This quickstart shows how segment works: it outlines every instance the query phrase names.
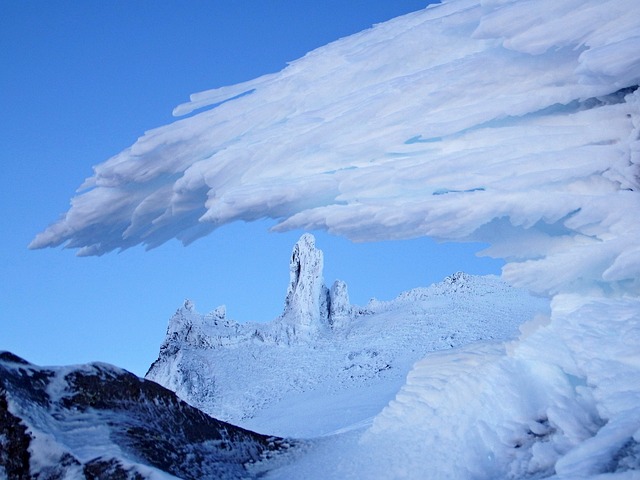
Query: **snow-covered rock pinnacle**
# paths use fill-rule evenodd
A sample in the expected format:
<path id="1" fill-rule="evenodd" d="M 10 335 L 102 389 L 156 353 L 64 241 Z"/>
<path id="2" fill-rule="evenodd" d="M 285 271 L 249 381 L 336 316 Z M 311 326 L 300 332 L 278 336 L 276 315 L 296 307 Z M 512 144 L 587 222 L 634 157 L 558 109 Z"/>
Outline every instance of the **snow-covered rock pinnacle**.
<path id="1" fill-rule="evenodd" d="M 343 326 L 353 317 L 353 307 L 350 302 L 347 285 L 343 280 L 336 280 L 333 284 L 329 292 L 329 320 L 332 326 L 333 327 L 338 328 Z"/>
<path id="2" fill-rule="evenodd" d="M 305 233 L 294 246 L 290 262 L 290 281 L 287 291 L 284 310 L 281 319 L 287 341 L 298 340 L 309 340 L 327 329 L 330 325 L 330 293 L 323 280 L 323 252 L 315 247 L 315 237 L 311 234 Z"/>
<path id="3" fill-rule="evenodd" d="M 290 261 L 290 280 L 287 291 L 283 313 L 271 323 L 264 324 L 240 324 L 226 317 L 226 306 L 221 306 L 204 316 L 197 312 L 193 303 L 187 299 L 171 318 L 168 325 L 166 336 L 160 348 L 160 356 L 151 370 L 157 370 L 164 360 L 184 349 L 212 348 L 240 343 L 247 341 L 271 342 L 289 344 L 309 341 L 324 333 L 328 333 L 333 328 L 340 328 L 347 325 L 354 315 L 354 308 L 350 305 L 346 284 L 338 279 L 329 290 L 323 282 L 323 252 L 315 247 L 315 237 L 310 234 L 304 234 L 294 246 Z"/>
<path id="4" fill-rule="evenodd" d="M 308 317 L 317 317 L 323 285 L 323 252 L 315 248 L 315 237 L 310 234 L 304 234 L 294 246 L 290 262 L 290 280 L 285 301 L 285 310 L 283 315 L 292 315 Z"/>

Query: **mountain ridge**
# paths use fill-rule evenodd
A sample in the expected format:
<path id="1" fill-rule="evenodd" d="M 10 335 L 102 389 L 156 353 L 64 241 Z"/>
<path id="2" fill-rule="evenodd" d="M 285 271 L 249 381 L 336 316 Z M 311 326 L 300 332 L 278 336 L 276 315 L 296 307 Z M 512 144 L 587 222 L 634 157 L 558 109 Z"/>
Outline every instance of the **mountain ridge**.
<path id="1" fill-rule="evenodd" d="M 39 367 L 9 352 L 0 352 L 0 478 L 17 479 L 49 478 L 124 479 L 138 480 L 147 479 L 253 478 L 261 473 L 260 463 L 289 447 L 289 442 L 273 437 L 257 434 L 214 419 L 178 399 L 173 393 L 152 381 L 141 379 L 129 372 L 104 363 L 59 367 Z"/>
<path id="2" fill-rule="evenodd" d="M 172 390 L 182 399 L 213 416 L 240 425 L 285 436 L 313 436 L 348 427 L 377 413 L 393 398 L 414 363 L 430 352 L 458 347 L 480 341 L 501 341 L 512 339 L 519 335 L 519 325 L 537 314 L 548 311 L 548 301 L 508 285 L 495 276 L 474 276 L 458 271 L 435 284 L 406 291 L 389 301 L 371 300 L 364 306 L 351 305 L 346 283 L 337 280 L 329 290 L 325 285 L 322 272 L 323 256 L 311 234 L 304 234 L 293 248 L 290 265 L 291 276 L 282 314 L 269 323 L 240 323 L 227 319 L 223 306 L 205 315 L 197 312 L 192 302 L 187 300 L 171 319 L 157 359 L 145 376 Z M 302 409 L 300 402 L 313 392 L 334 406 L 322 405 L 315 414 L 320 417 L 327 408 L 346 410 L 336 404 L 338 395 L 349 391 L 359 398 L 354 389 L 379 389 L 360 414 L 357 405 L 351 405 L 343 423 L 326 420 L 307 423 L 308 428 L 262 421 L 267 412 L 293 401 L 292 409 Z"/>

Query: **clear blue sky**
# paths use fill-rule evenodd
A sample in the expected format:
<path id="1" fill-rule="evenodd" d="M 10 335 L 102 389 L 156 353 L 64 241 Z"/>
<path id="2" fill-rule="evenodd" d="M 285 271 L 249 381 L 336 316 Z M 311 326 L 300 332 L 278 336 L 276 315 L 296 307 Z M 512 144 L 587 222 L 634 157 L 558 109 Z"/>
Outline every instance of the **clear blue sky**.
<path id="1" fill-rule="evenodd" d="M 10 350 L 38 364 L 70 364 L 98 360 L 113 363 L 142 375 L 157 354 L 169 318 L 186 297 L 192 299 L 202 314 L 224 303 L 230 317 L 239 321 L 272 319 L 281 312 L 288 280 L 288 262 L 291 248 L 302 232 L 267 234 L 268 222 L 227 226 L 185 248 L 175 240 L 147 253 L 140 247 L 96 258 L 76 258 L 73 251 L 61 249 L 30 251 L 26 248 L 33 237 L 67 210 L 71 196 L 95 166 L 133 143 L 144 131 L 173 121 L 171 110 L 195 92 L 248 80 L 266 73 L 275 72 L 312 49 L 377 23 L 425 7 L 426 0 L 218 1 L 30 1 L 0 2 L 0 96 L 3 112 L 0 121 L 2 135 L 0 191 L 3 212 L 0 251 L 0 350 Z M 348 282 L 352 303 L 365 304 L 371 296 L 386 300 L 409 288 L 428 285 L 459 269 L 472 273 L 499 273 L 500 262 L 473 257 L 477 246 L 437 245 L 427 239 L 357 245 L 316 231 L 317 245 L 325 252 L 325 280 L 329 284 L 338 277 Z"/>

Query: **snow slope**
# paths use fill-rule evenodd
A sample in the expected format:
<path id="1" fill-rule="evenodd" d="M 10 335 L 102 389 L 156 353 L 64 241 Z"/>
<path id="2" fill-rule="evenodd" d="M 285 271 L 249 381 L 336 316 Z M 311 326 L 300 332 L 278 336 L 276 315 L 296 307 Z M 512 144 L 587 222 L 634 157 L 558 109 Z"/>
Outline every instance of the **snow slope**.
<path id="1" fill-rule="evenodd" d="M 640 463 L 638 381 L 640 322 L 640 301 L 633 299 L 584 298 L 574 295 L 554 299 L 552 318 L 540 318 L 523 327 L 523 334 L 519 340 L 505 344 L 486 342 L 429 354 L 414 367 L 396 398 L 375 418 L 371 427 L 317 442 L 313 451 L 268 476 L 275 479 L 329 478 L 490 479 L 556 478 L 562 479 L 639 479 Z"/>
<path id="2" fill-rule="evenodd" d="M 279 222 L 274 228 L 321 228 L 359 240 L 393 239 L 424 235 L 445 239 L 490 242 L 487 254 L 506 259 L 503 275 L 508 282 L 552 297 L 549 318 L 534 322 L 529 335 L 508 346 L 485 344 L 423 358 L 396 398 L 351 449 L 325 442 L 308 459 L 307 479 L 315 457 L 345 475 L 357 475 L 336 458 L 341 451 L 363 476 L 386 458 L 388 462 L 374 473 L 391 478 L 542 478 L 636 478 L 640 465 L 640 302 L 640 165 L 640 10 L 636 0 L 453 0 L 396 19 L 313 51 L 278 73 L 234 86 L 200 93 L 176 110 L 177 115 L 207 109 L 145 134 L 133 146 L 97 167 L 66 215 L 34 239 L 32 248 L 64 244 L 87 256 L 142 243 L 151 248 L 175 236 L 187 243 L 228 222 L 269 217 Z M 443 374 L 429 373 L 436 364 Z M 297 473 L 306 472 L 302 458 Z"/>
<path id="3" fill-rule="evenodd" d="M 150 369 L 146 377 L 171 389 L 188 402 L 215 417 L 253 430 L 281 436 L 316 437 L 371 421 L 395 395 L 403 384 L 412 365 L 428 353 L 485 340 L 506 340 L 516 338 L 520 324 L 537 314 L 548 314 L 548 301 L 511 287 L 495 277 L 480 277 L 457 273 L 432 286 L 404 292 L 392 301 L 371 300 L 365 307 L 350 306 L 346 284 L 337 281 L 329 291 L 324 285 L 322 270 L 323 253 L 317 249 L 312 235 L 306 233 L 294 247 L 290 264 L 291 275 L 282 315 L 269 323 L 237 323 L 226 319 L 222 307 L 207 315 L 199 314 L 188 300 L 171 319 L 158 359 Z"/>

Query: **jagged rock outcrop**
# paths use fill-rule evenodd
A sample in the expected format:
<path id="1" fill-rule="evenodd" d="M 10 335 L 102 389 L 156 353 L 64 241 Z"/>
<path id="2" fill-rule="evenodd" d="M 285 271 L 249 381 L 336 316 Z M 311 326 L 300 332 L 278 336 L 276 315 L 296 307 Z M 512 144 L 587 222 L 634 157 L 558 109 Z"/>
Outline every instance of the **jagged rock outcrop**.
<path id="1" fill-rule="evenodd" d="M 278 438 L 261 435 L 217 420 L 181 401 L 174 393 L 159 385 L 112 366 L 98 363 L 71 367 L 41 368 L 7 352 L 0 352 L 0 478 L 15 479 L 49 478 L 108 479 L 116 478 L 141 480 L 156 477 L 159 471 L 185 479 L 224 478 L 255 478 L 266 470 L 256 464 L 284 448 L 289 444 Z"/>
<path id="2" fill-rule="evenodd" d="M 278 336 L 288 343 L 296 341 L 308 341 L 328 331 L 332 323 L 332 307 L 330 290 L 325 286 L 323 276 L 323 252 L 315 247 L 315 237 L 306 232 L 294 246 L 290 262 L 290 280 L 285 301 L 284 312 L 278 320 L 282 330 Z"/>
<path id="3" fill-rule="evenodd" d="M 231 340 L 237 336 L 239 324 L 226 318 L 226 307 L 222 305 L 205 315 L 197 313 L 193 302 L 187 299 L 171 318 L 168 325 L 166 337 L 161 346 L 161 352 L 171 353 L 178 345 L 187 345 L 198 348 L 212 347 L 218 345 L 228 344 Z"/>
<path id="4" fill-rule="evenodd" d="M 310 341 L 319 336 L 330 333 L 331 329 L 345 326 L 354 315 L 354 310 L 349 301 L 347 286 L 343 281 L 337 279 L 329 290 L 324 283 L 323 274 L 323 252 L 316 248 L 314 235 L 306 233 L 302 236 L 293 248 L 289 266 L 290 280 L 287 290 L 283 312 L 279 317 L 269 324 L 246 323 L 240 324 L 226 317 L 226 308 L 222 305 L 206 315 L 198 314 L 192 301 L 186 300 L 171 318 L 168 325 L 166 337 L 161 346 L 159 359 L 152 365 L 150 372 L 160 366 L 163 357 L 176 355 L 181 348 L 212 348 L 250 341 L 285 344 Z"/>
<path id="5" fill-rule="evenodd" d="M 160 355 L 147 372 L 146 377 L 162 384 L 196 407 L 205 409 L 216 402 L 217 390 L 217 366 L 208 361 L 207 350 L 251 344 L 266 345 L 286 345 L 309 344 L 321 338 L 327 338 L 336 330 L 343 330 L 355 316 L 349 301 L 346 284 L 338 279 L 329 290 L 325 285 L 323 278 L 323 252 L 315 247 L 315 237 L 305 233 L 294 246 L 289 266 L 290 276 L 283 314 L 270 323 L 238 323 L 226 317 L 226 308 L 222 306 L 205 315 L 199 314 L 190 300 L 186 300 L 170 319 L 166 336 L 160 348 Z"/>
<path id="6" fill-rule="evenodd" d="M 354 309 L 350 302 L 347 285 L 343 280 L 336 280 L 333 284 L 329 292 L 329 321 L 332 326 L 337 329 L 345 326 L 352 318 L 354 314 Z"/>

